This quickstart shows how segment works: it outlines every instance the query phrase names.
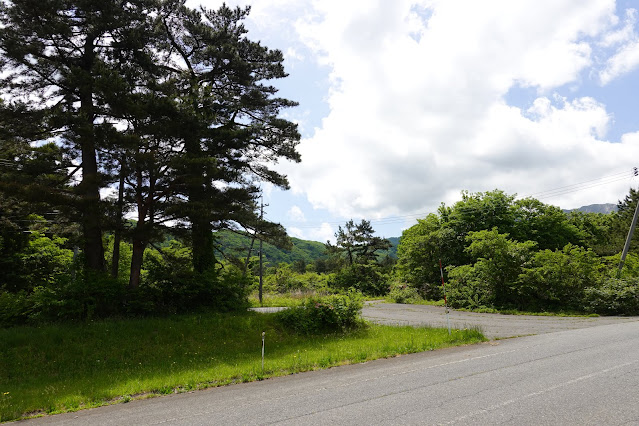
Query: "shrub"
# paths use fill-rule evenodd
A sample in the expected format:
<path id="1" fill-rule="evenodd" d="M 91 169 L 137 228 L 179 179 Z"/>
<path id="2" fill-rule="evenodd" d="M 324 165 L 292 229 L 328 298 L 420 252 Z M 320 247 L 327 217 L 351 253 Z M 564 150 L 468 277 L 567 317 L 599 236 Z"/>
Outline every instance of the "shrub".
<path id="1" fill-rule="evenodd" d="M 536 253 L 532 261 L 532 265 L 524 270 L 519 279 L 521 287 L 521 297 L 529 301 L 532 308 L 569 309 L 582 310 L 583 306 L 584 290 L 589 287 L 598 287 L 603 279 L 601 259 L 591 250 L 569 244 L 561 250 L 544 250 Z"/>
<path id="2" fill-rule="evenodd" d="M 605 315 L 639 315 L 639 278 L 630 278 L 622 279 L 610 278 L 598 287 L 592 287 L 585 289 L 585 307 L 587 311 Z"/>
<path id="3" fill-rule="evenodd" d="M 8 292 L 0 292 L 0 326 L 8 326 L 27 323 L 39 323 L 66 320 L 85 320 L 113 315 L 121 312 L 125 288 L 124 284 L 106 275 L 82 272 L 78 272 L 77 277 L 61 276 L 49 284 L 36 286 L 29 292 L 22 290 L 16 293 Z"/>
<path id="4" fill-rule="evenodd" d="M 30 303 L 26 291 L 22 290 L 20 292 L 14 293 L 4 291 L 0 293 L 0 326 L 8 326 L 20 324 L 25 322 L 30 311 Z"/>
<path id="5" fill-rule="evenodd" d="M 385 295 L 388 291 L 388 282 L 389 278 L 387 274 L 380 273 L 378 266 L 371 261 L 370 263 L 356 263 L 342 269 L 336 273 L 332 285 L 338 289 L 346 289 L 353 288 L 366 295 L 375 296 Z"/>
<path id="6" fill-rule="evenodd" d="M 191 249 L 178 241 L 172 240 L 167 247 L 162 248 L 160 252 L 148 250 L 145 256 L 144 268 L 146 269 L 141 285 L 132 293 L 128 303 L 128 312 L 144 314 L 150 313 L 169 314 L 188 311 L 204 307 L 220 311 L 228 311 L 248 307 L 248 295 L 250 291 L 251 278 L 242 273 L 238 267 L 231 264 L 225 264 L 200 273 L 193 271 L 191 260 Z"/>
<path id="7" fill-rule="evenodd" d="M 483 279 L 478 267 L 469 265 L 464 265 L 449 269 L 449 282 L 447 286 L 447 298 L 450 306 L 454 308 L 477 309 L 489 308 L 494 306 L 494 288 Z"/>
<path id="8" fill-rule="evenodd" d="M 639 277 L 639 256 L 633 253 L 628 253 L 626 258 L 622 269 L 620 278 L 632 278 Z M 621 253 L 610 256 L 604 257 L 603 260 L 608 269 L 614 277 L 618 272 L 618 266 L 620 262 L 621 257 Z"/>
<path id="9" fill-rule="evenodd" d="M 335 295 L 320 297 L 314 297 L 306 299 L 304 303 L 298 306 L 277 313 L 278 319 L 284 326 L 302 334 L 312 334 L 326 332 L 343 331 L 357 327 L 360 323 L 360 314 L 363 306 L 361 294 L 353 290 L 344 295 Z"/>
<path id="10" fill-rule="evenodd" d="M 420 300 L 421 298 L 418 293 L 417 289 L 409 286 L 405 283 L 393 282 L 391 285 L 389 295 L 388 293 L 388 298 L 395 303 L 411 303 Z"/>

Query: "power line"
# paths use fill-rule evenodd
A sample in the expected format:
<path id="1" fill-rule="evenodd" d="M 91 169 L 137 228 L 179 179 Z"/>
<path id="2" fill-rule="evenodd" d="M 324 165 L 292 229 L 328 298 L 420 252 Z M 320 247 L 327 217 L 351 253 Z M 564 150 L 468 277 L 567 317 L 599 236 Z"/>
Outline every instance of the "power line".
<path id="1" fill-rule="evenodd" d="M 637 177 L 639 174 L 637 167 L 618 172 L 595 179 L 591 179 L 577 183 L 537 192 L 517 198 L 522 199 L 528 198 L 543 199 L 551 198 L 601 186 L 632 179 L 633 177 Z M 423 218 L 432 212 L 417 213 L 405 215 L 391 216 L 384 218 L 369 220 L 372 225 L 387 225 L 403 223 L 411 219 Z M 334 226 L 344 225 L 344 221 L 329 221 L 312 223 L 298 222 L 285 222 L 289 227 L 293 227 L 301 230 L 316 229 L 320 229 L 325 225 Z M 477 212 L 477 209 L 463 209 L 457 209 L 463 213 Z M 486 206 L 485 212 L 492 210 L 490 206 Z"/>

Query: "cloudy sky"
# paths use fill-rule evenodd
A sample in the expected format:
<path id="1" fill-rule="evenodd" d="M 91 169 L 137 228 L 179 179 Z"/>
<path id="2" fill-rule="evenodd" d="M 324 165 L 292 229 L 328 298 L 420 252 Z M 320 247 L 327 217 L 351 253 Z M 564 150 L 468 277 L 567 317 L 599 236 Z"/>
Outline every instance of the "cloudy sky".
<path id="1" fill-rule="evenodd" d="M 521 197 L 530 196 L 564 208 L 617 201 L 639 184 L 631 169 L 639 164 L 639 0 L 338 0 L 230 0 L 227 5 L 252 5 L 251 16 L 246 22 L 250 38 L 283 52 L 289 77 L 275 83 L 282 96 L 300 102 L 299 107 L 285 111 L 284 116 L 298 123 L 303 137 L 299 147 L 303 162 L 276 166 L 289 176 L 292 189 L 286 192 L 264 187 L 267 218 L 285 225 L 292 236 L 325 242 L 349 218 L 370 220 L 380 235 L 398 236 L 419 217 L 434 211 L 441 202 L 450 204 L 460 199 L 460 190 L 485 191 L 498 188 Z M 189 4 L 217 8 L 222 0 L 191 0 Z"/>

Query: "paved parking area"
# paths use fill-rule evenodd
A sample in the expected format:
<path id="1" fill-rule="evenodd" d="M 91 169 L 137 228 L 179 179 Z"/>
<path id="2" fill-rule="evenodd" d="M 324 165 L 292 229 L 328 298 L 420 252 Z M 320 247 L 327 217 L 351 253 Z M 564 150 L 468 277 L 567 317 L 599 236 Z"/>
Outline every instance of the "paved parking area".
<path id="1" fill-rule="evenodd" d="M 545 316 L 508 315 L 476 313 L 450 310 L 449 316 L 452 328 L 459 329 L 477 327 L 490 339 L 549 333 L 566 330 L 591 327 L 602 325 L 629 322 L 639 322 L 639 317 L 567 317 Z M 447 327 L 447 320 L 445 308 L 437 306 L 395 304 L 376 302 L 367 302 L 363 309 L 363 317 L 373 322 L 384 324 L 399 325 L 426 325 L 436 327 Z"/>

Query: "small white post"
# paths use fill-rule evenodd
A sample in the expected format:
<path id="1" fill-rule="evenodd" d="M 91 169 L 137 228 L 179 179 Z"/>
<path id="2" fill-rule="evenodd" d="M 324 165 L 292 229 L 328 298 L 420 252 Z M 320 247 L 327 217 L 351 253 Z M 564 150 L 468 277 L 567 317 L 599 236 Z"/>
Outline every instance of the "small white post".
<path id="1" fill-rule="evenodd" d="M 451 328 L 449 314 L 449 310 L 447 304 L 446 290 L 445 287 L 444 282 L 443 269 L 441 259 L 439 259 L 440 272 L 441 276 L 442 286 L 444 294 L 445 307 L 447 320 L 448 330 L 449 335 L 451 335 Z"/>
<path id="2" fill-rule="evenodd" d="M 261 363 L 262 370 L 262 374 L 264 374 L 264 365 L 265 347 L 265 333 L 263 330 L 262 335 L 262 353 L 261 351 L 262 357 L 262 365 Z"/>

